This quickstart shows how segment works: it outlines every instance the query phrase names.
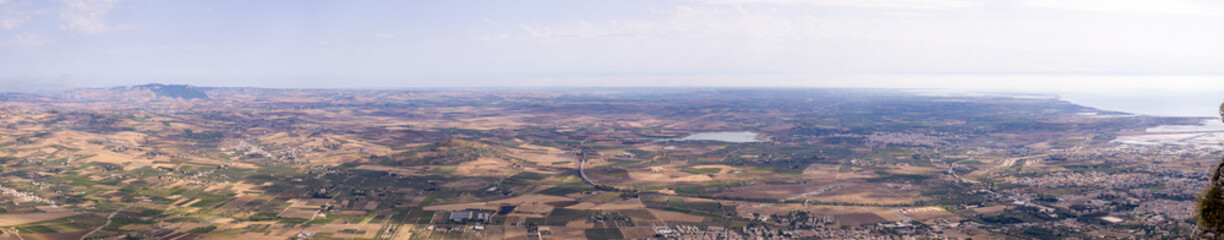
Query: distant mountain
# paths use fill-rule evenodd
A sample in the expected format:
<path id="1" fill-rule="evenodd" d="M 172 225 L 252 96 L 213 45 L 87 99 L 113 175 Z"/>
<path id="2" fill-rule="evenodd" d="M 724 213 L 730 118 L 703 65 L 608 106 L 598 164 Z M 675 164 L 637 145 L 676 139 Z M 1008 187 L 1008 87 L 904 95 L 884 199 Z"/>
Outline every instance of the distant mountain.
<path id="1" fill-rule="evenodd" d="M 36 102 L 49 102 L 53 100 L 52 98 L 43 95 L 28 93 L 24 93 L 8 92 L 6 93 L 0 93 L 0 101 L 13 101 Z"/>
<path id="2" fill-rule="evenodd" d="M 177 85 L 155 84 L 148 84 L 144 85 L 132 86 L 131 89 L 147 89 L 155 93 L 157 96 L 171 98 L 177 98 L 186 100 L 195 99 L 209 99 L 209 96 L 195 87 L 188 85 Z"/>

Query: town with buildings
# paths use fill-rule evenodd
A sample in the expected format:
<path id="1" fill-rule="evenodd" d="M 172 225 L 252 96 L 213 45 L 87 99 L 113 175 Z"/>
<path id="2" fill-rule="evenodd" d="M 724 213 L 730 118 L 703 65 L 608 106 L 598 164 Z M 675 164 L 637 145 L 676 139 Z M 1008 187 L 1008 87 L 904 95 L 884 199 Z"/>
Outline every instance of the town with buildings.
<path id="1" fill-rule="evenodd" d="M 1125 239 L 1182 238 L 1195 227 L 1197 197 L 1204 192 L 1210 171 L 1224 151 L 1208 140 L 1224 130 L 1201 126 L 1210 119 L 1139 116 L 1099 110 L 1052 99 L 993 97 L 933 97 L 886 90 L 702 90 L 664 89 L 641 93 L 484 92 L 461 90 L 400 91 L 260 89 L 151 85 L 111 89 L 79 89 L 69 97 L 5 98 L 0 108 L 0 239 L 829 239 Z M 111 104 L 85 104 L 75 98 Z"/>

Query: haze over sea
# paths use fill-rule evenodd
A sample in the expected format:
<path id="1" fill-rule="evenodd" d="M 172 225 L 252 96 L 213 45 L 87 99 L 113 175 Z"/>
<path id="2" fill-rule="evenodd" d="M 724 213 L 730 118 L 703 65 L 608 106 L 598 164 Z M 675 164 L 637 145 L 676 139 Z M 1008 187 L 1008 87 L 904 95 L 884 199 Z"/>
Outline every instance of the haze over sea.
<path id="1" fill-rule="evenodd" d="M 1224 92 L 1166 92 L 1154 91 L 1152 92 L 1110 93 L 1062 93 L 1058 94 L 1062 99 L 1073 103 L 1100 109 L 1125 112 L 1135 114 L 1159 116 L 1213 117 L 1219 117 L 1218 108 L 1224 100 Z"/>
<path id="2" fill-rule="evenodd" d="M 1016 75 L 894 75 L 874 76 L 863 79 L 870 84 L 857 84 L 861 86 L 877 86 L 889 88 L 914 89 L 924 89 L 917 92 L 959 95 L 981 95 L 1000 94 L 1025 97 L 1056 97 L 1073 103 L 1104 110 L 1118 111 L 1141 115 L 1199 117 L 1219 117 L 1218 108 L 1224 100 L 1224 76 L 1216 75 L 1045 75 L 1039 74 L 1031 75 L 1020 74 Z M 854 87 L 854 84 L 834 82 L 838 86 Z"/>

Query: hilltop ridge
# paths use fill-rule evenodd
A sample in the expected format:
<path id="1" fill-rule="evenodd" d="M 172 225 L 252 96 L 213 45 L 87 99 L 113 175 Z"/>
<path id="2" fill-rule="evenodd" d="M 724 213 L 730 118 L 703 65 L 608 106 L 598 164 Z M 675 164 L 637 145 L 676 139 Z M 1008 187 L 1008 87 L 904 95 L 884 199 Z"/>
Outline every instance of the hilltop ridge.
<path id="1" fill-rule="evenodd" d="M 201 91 L 196 87 L 189 85 L 177 85 L 169 84 L 151 83 L 153 84 L 137 85 L 133 86 L 112 88 L 112 90 L 131 89 L 146 89 L 152 91 L 158 96 L 162 97 L 183 99 L 187 100 L 194 99 L 207 99 L 210 97 L 205 93 Z"/>

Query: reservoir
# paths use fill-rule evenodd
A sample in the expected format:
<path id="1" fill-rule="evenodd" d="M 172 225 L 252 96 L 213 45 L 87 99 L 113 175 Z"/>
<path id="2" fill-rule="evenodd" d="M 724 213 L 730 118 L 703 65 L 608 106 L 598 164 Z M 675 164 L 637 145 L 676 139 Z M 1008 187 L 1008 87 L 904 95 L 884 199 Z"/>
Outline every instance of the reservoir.
<path id="1" fill-rule="evenodd" d="M 697 133 L 681 138 L 661 139 L 665 141 L 694 141 L 703 140 L 727 142 L 738 143 L 761 142 L 755 138 L 760 134 L 747 131 L 742 131 L 740 132 L 707 132 Z"/>

